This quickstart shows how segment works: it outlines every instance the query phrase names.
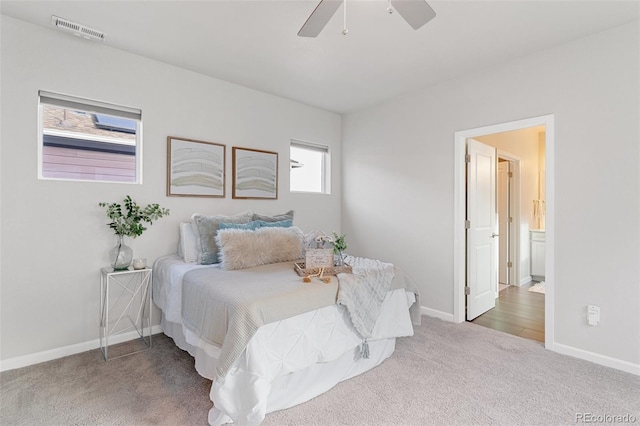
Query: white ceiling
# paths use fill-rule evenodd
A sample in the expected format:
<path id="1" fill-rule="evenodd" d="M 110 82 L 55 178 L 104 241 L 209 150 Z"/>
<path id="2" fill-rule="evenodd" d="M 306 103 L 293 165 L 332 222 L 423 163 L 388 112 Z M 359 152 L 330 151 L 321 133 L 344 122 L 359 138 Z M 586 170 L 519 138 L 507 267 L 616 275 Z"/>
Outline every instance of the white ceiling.
<path id="1" fill-rule="evenodd" d="M 382 101 L 387 98 L 476 70 L 480 70 L 593 33 L 639 19 L 640 1 L 428 1 L 438 16 L 416 32 L 396 13 L 390 15 L 385 11 L 389 4 L 384 0 L 347 0 L 349 35 L 342 36 L 343 21 L 341 8 L 317 38 L 302 38 L 296 35 L 319 0 L 283 1 L 271 0 L 249 1 L 54 1 L 2 1 L 0 5 L 3 14 L 51 28 L 51 14 L 106 32 L 106 45 L 132 52 L 241 85 L 340 113 L 349 112 Z"/>

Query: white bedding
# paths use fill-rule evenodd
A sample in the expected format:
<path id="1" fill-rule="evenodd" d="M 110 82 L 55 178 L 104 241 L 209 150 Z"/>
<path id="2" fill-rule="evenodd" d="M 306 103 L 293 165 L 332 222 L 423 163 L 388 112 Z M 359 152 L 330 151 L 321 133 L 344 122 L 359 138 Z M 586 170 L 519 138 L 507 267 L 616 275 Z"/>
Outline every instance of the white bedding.
<path id="1" fill-rule="evenodd" d="M 259 424 L 268 412 L 290 407 L 310 399 L 326 391 L 339 382 L 373 368 L 391 355 L 395 347 L 395 337 L 414 335 L 408 308 L 415 300 L 413 293 L 398 289 L 388 293 L 383 304 L 382 312 L 369 343 L 370 359 L 359 359 L 357 354 L 361 339 L 353 327 L 344 306 L 333 305 L 260 327 L 222 382 L 213 384 L 209 395 L 214 404 L 209 415 L 209 424 L 218 425 L 232 421 L 240 424 Z M 182 278 L 186 272 L 195 268 L 217 268 L 213 265 L 205 266 L 185 263 L 176 255 L 159 259 L 154 266 L 153 289 L 153 300 L 163 312 L 162 325 L 164 332 L 174 339 L 177 345 L 194 356 L 198 374 L 213 380 L 220 348 L 206 342 L 183 325 L 181 312 L 182 300 Z"/>

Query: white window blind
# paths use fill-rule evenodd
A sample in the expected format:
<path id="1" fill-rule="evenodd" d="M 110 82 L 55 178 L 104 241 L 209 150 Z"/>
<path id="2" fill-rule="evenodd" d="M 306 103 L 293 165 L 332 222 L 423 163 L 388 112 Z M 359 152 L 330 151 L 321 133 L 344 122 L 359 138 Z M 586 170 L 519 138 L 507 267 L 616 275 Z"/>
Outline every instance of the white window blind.
<path id="1" fill-rule="evenodd" d="M 134 120 L 141 121 L 142 117 L 142 113 L 140 109 L 128 107 L 82 98 L 40 90 L 39 93 L 40 103 L 43 104 L 55 105 L 60 107 L 102 114 Z"/>
<path id="2" fill-rule="evenodd" d="M 324 153 L 328 153 L 330 149 L 326 146 L 315 144 L 308 142 L 304 142 L 293 140 L 292 140 L 290 145 L 292 146 L 290 147 L 298 148 L 306 150 L 320 152 Z"/>

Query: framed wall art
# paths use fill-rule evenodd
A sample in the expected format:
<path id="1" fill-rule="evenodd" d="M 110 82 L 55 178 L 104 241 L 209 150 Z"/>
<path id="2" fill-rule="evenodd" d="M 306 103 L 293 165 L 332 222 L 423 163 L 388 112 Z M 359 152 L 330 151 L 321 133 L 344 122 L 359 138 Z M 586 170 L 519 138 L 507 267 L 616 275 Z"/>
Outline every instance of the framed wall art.
<path id="1" fill-rule="evenodd" d="M 214 143 L 168 136 L 167 141 L 167 196 L 225 197 L 225 145 Z"/>
<path id="2" fill-rule="evenodd" d="M 244 148 L 232 147 L 232 154 L 233 175 L 232 194 L 232 198 L 237 199 L 277 199 L 278 185 L 278 154 L 274 152 Z"/>

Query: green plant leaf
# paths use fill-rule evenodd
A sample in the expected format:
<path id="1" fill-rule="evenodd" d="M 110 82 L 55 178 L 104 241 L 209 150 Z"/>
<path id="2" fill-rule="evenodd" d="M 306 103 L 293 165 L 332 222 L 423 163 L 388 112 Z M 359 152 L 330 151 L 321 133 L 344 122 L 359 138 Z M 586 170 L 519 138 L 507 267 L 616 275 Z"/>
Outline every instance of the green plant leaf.
<path id="1" fill-rule="evenodd" d="M 143 222 L 151 224 L 158 219 L 169 215 L 170 211 L 161 207 L 156 203 L 150 204 L 142 209 L 128 194 L 123 201 L 124 206 L 119 203 L 112 203 L 100 202 L 99 206 L 105 208 L 107 216 L 112 222 L 108 224 L 109 228 L 113 229 L 116 235 L 130 236 L 134 238 L 141 235 L 147 228 L 143 226 Z"/>

